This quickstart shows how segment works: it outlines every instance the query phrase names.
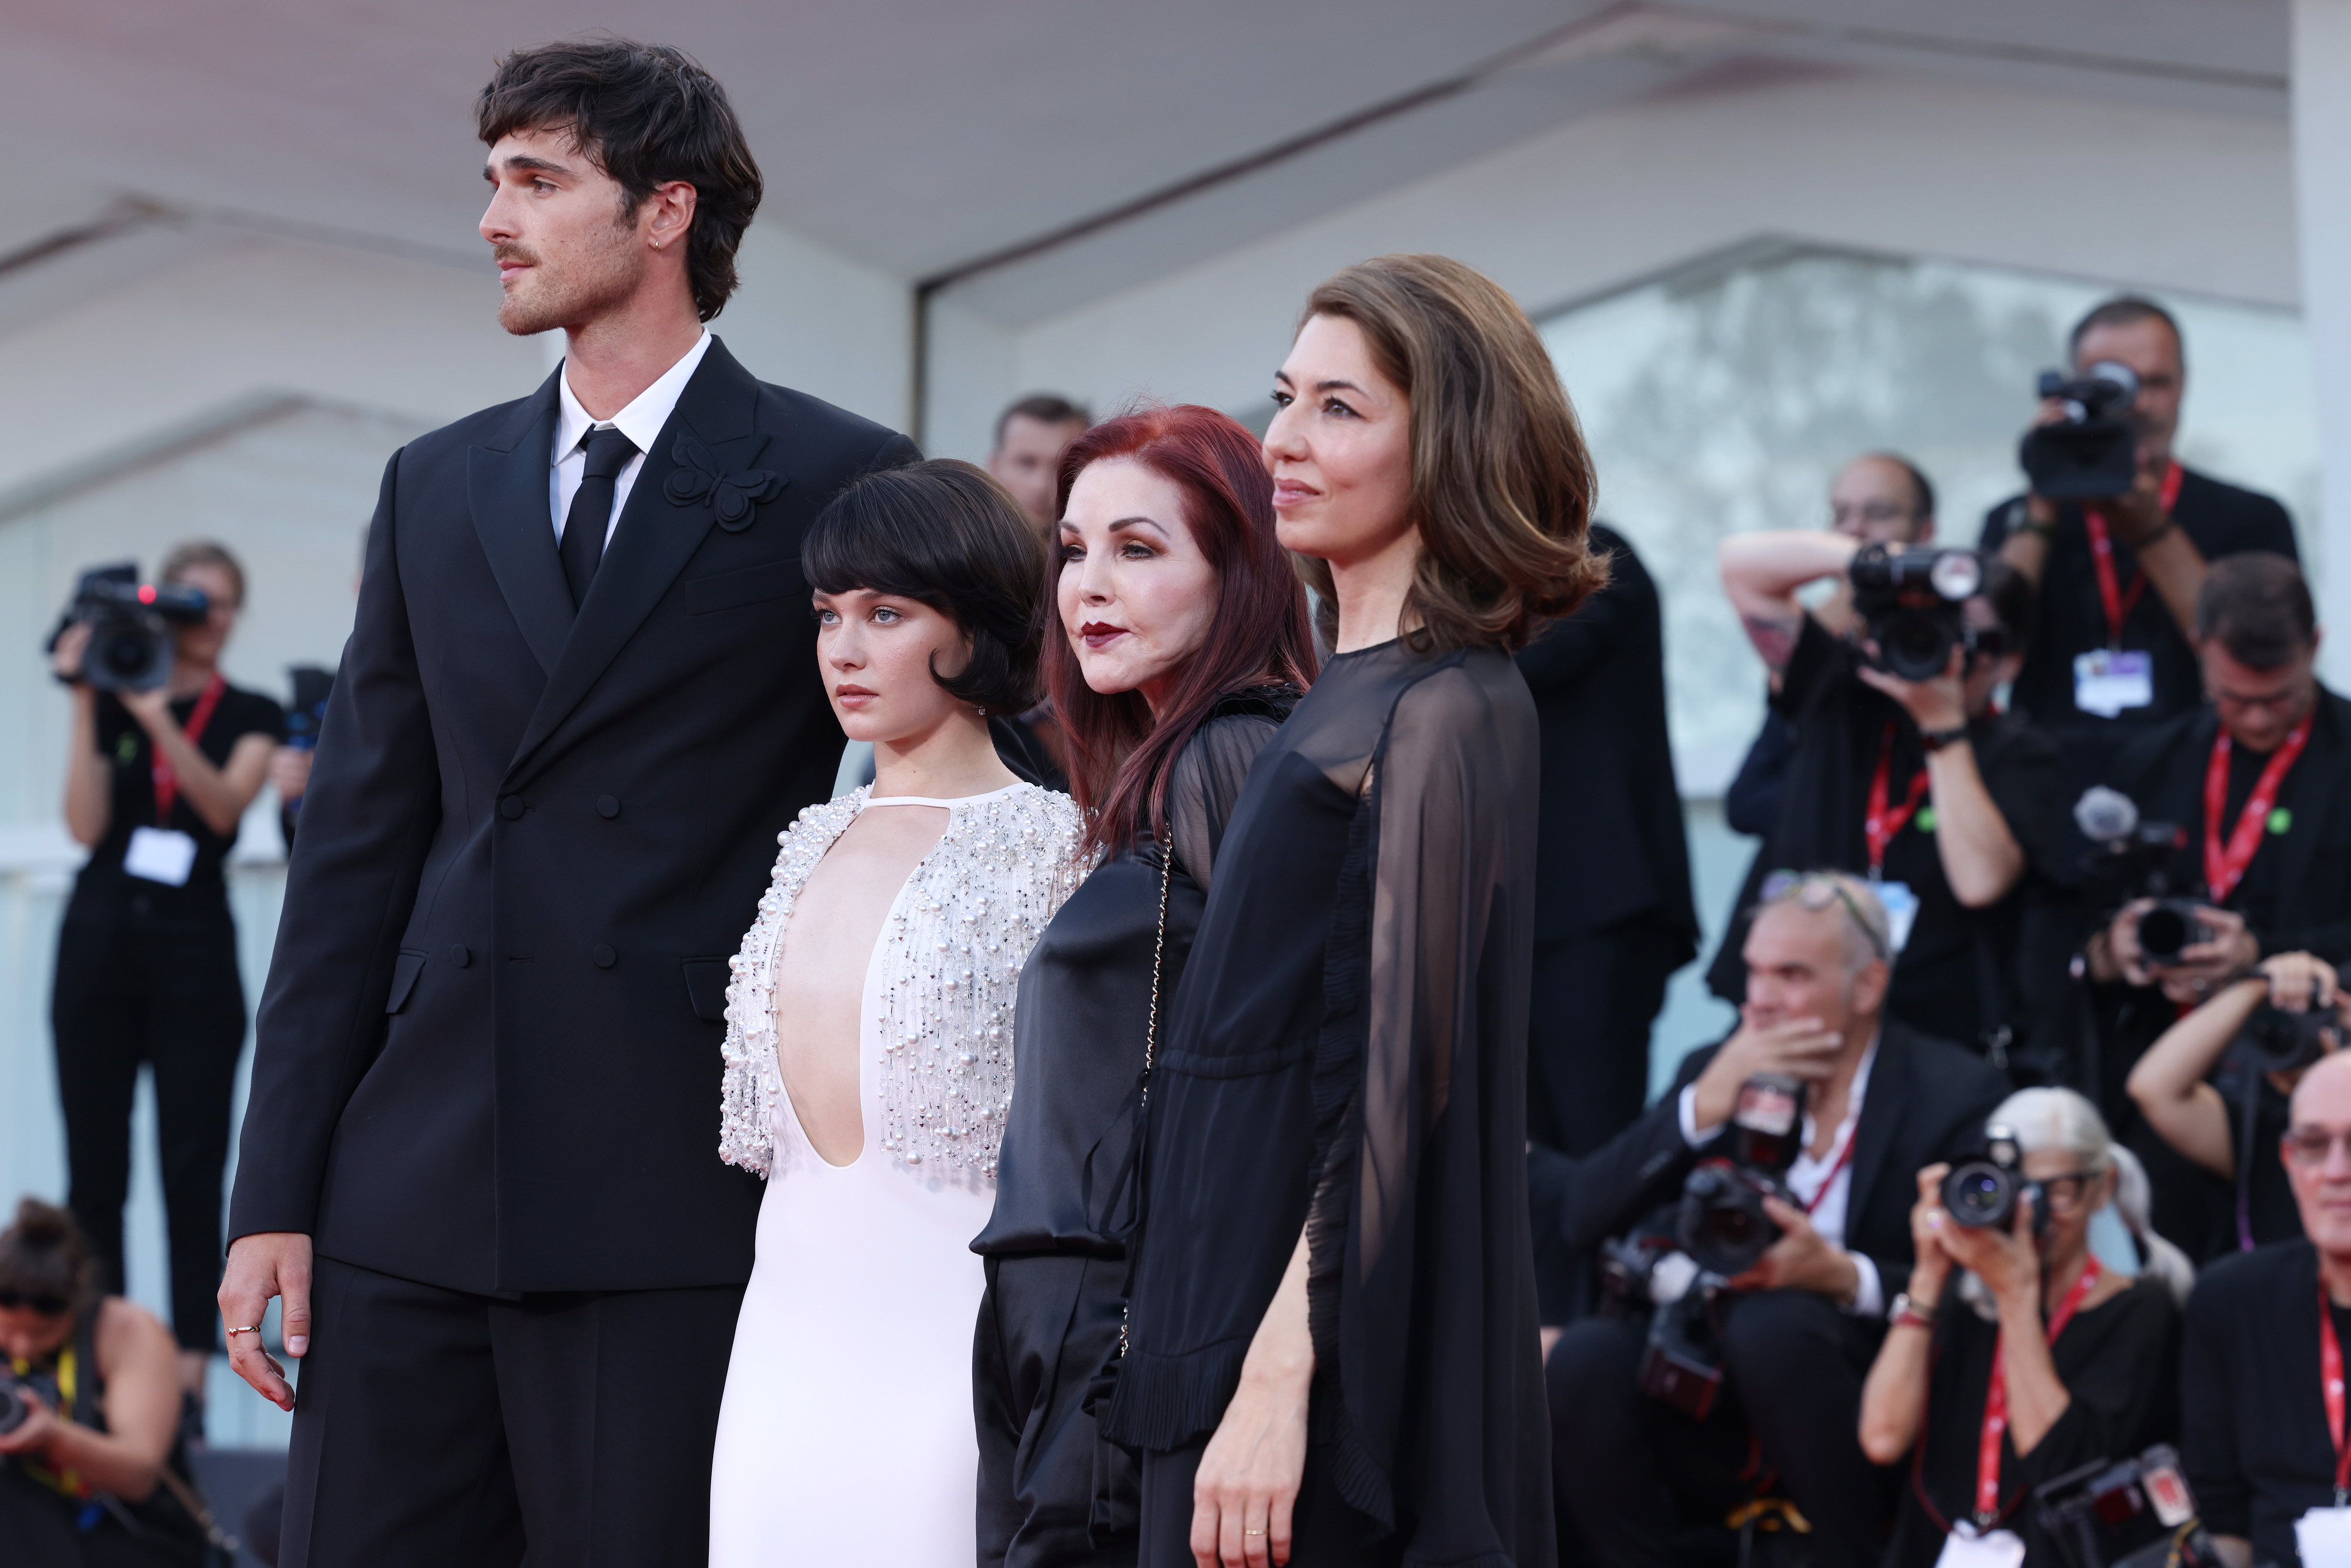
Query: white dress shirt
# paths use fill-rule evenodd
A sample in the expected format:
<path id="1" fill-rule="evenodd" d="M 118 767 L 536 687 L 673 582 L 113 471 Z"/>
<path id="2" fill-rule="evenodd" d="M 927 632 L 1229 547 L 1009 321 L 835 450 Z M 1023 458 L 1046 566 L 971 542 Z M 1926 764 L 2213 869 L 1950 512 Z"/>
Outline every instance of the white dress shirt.
<path id="1" fill-rule="evenodd" d="M 1817 1136 L 1817 1124 L 1808 1109 L 1802 1128 L 1803 1146 L 1782 1182 L 1801 1205 L 1812 1204 L 1809 1218 L 1815 1233 L 1850 1256 L 1857 1274 L 1857 1292 L 1845 1310 L 1856 1316 L 1881 1317 L 1886 1310 L 1882 1281 L 1873 1259 L 1845 1248 L 1844 1236 L 1851 1207 L 1853 1171 L 1850 1151 L 1857 1132 L 1879 1039 L 1874 1036 L 1855 1068 L 1848 1091 L 1845 1113 L 1825 1153 L 1816 1159 L 1809 1151 Z M 1696 1125 L 1696 1084 L 1684 1087 L 1677 1101 L 1678 1124 L 1686 1143 L 1694 1149 L 1711 1142 L 1727 1128 L 1727 1121 L 1702 1131 Z"/>
<path id="2" fill-rule="evenodd" d="M 585 455 L 581 443 L 590 429 L 602 425 L 619 428 L 638 448 L 616 479 L 611 516 L 605 522 L 607 548 L 644 460 L 713 340 L 705 329 L 692 349 L 609 421 L 595 421 L 579 402 L 568 382 L 568 361 L 559 382 L 559 423 L 551 451 L 550 503 L 552 526 L 559 545 L 570 503 L 584 476 Z"/>

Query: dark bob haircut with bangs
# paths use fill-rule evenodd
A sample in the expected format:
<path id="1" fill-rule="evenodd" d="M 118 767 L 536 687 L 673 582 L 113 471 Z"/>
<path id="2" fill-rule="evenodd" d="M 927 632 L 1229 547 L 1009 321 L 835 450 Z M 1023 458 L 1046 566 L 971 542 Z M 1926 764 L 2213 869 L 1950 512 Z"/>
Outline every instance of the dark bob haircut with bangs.
<path id="1" fill-rule="evenodd" d="M 1037 612 L 1043 573 L 1042 548 L 1036 530 L 1009 494 L 982 469 L 961 460 L 936 459 L 866 474 L 850 484 L 820 513 L 802 547 L 803 571 L 814 590 L 830 594 L 861 590 L 914 600 L 949 615 L 970 639 L 971 656 L 964 671 L 951 677 L 932 672 L 943 690 L 993 715 L 1019 713 L 1034 704 L 1042 627 Z"/>
<path id="2" fill-rule="evenodd" d="M 477 131 L 485 146 L 514 132 L 561 130 L 623 190 L 618 222 L 632 223 L 641 204 L 661 184 L 684 181 L 696 191 L 687 247 L 688 279 L 701 320 L 716 318 L 737 286 L 735 254 L 763 198 L 763 179 L 724 88 L 680 49 L 599 36 L 516 51 L 499 60 L 477 100 Z"/>

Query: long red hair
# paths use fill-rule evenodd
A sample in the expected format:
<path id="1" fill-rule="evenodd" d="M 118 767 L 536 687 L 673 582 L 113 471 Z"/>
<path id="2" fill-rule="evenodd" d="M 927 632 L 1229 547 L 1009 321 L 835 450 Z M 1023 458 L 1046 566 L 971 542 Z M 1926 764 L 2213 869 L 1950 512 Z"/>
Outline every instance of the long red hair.
<path id="1" fill-rule="evenodd" d="M 1303 585 L 1276 538 L 1271 490 L 1259 440 L 1233 418 L 1214 409 L 1188 404 L 1133 410 L 1092 427 L 1065 448 L 1059 465 L 1057 509 L 1064 513 L 1077 476 L 1093 462 L 1121 458 L 1137 462 L 1174 486 L 1184 497 L 1184 522 L 1217 577 L 1217 608 L 1205 642 L 1179 676 L 1157 721 L 1139 692 L 1100 695 L 1088 686 L 1059 613 L 1057 564 L 1049 580 L 1046 606 L 1054 624 L 1045 640 L 1042 674 L 1066 744 L 1066 768 L 1074 798 L 1087 817 L 1087 845 L 1114 852 L 1135 842 L 1146 830 L 1165 841 L 1166 781 L 1174 760 L 1223 697 L 1238 690 L 1275 681 L 1307 688 L 1319 670 Z"/>

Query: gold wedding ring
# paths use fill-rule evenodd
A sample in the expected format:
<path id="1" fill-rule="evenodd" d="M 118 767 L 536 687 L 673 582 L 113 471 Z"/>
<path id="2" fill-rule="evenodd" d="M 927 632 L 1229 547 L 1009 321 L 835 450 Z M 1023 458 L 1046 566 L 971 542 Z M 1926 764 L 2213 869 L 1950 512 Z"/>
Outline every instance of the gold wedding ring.
<path id="1" fill-rule="evenodd" d="M 1266 1534 L 1267 1531 L 1263 1529 L 1245 1529 L 1243 1532 L 1245 1536 L 1259 1536 Z"/>
<path id="2" fill-rule="evenodd" d="M 231 1337 L 246 1333 L 260 1333 L 258 1325 L 245 1325 L 245 1326 L 230 1328 L 225 1331 L 227 1336 Z"/>

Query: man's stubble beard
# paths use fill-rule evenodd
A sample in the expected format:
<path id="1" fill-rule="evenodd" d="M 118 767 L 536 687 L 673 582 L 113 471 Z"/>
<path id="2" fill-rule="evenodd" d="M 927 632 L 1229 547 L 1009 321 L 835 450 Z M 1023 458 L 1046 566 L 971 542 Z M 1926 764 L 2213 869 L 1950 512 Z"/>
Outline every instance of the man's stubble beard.
<path id="1" fill-rule="evenodd" d="M 556 329 L 582 327 L 627 299 L 641 285 L 648 261 L 635 243 L 634 225 L 623 223 L 610 230 L 608 242 L 580 254 L 560 269 L 549 264 L 543 255 L 517 246 L 503 252 L 534 263 L 524 276 L 528 288 L 508 292 L 502 300 L 497 319 L 511 335 L 528 336 Z"/>

